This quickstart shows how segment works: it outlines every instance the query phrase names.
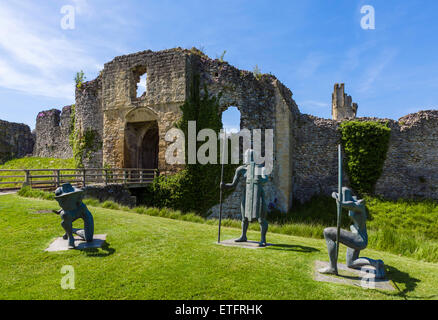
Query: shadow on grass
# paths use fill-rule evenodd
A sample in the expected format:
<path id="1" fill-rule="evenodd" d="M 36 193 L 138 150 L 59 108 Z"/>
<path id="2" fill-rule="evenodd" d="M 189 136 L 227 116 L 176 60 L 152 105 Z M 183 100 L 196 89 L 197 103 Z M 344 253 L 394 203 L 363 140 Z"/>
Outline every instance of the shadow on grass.
<path id="1" fill-rule="evenodd" d="M 292 251 L 305 253 L 318 252 L 321 250 L 311 247 L 303 246 L 299 245 L 281 244 L 273 244 L 273 245 L 266 247 L 270 250 L 275 250 Z"/>
<path id="2" fill-rule="evenodd" d="M 101 248 L 100 249 L 96 248 L 92 248 L 82 249 L 82 253 L 83 251 L 87 257 L 106 257 L 111 255 L 116 251 L 114 248 L 110 248 L 110 244 L 106 242 L 105 242 Z"/>
<path id="3" fill-rule="evenodd" d="M 415 290 L 417 283 L 421 282 L 420 280 L 415 278 L 411 277 L 408 273 L 401 271 L 394 267 L 386 265 L 385 268 L 386 274 L 389 280 L 391 280 L 395 286 L 398 292 L 396 295 L 408 300 L 407 294 Z M 409 298 L 420 299 L 431 299 L 437 297 L 438 295 L 424 296 L 421 297 L 417 296 L 411 296 L 410 294 Z M 401 283 L 404 285 L 404 289 L 402 291 L 400 288 Z"/>

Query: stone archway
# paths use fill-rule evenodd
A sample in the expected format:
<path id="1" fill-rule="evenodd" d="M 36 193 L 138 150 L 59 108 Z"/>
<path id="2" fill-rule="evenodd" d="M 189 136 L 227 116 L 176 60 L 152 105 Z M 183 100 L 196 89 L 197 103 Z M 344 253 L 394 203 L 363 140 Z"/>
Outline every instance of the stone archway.
<path id="1" fill-rule="evenodd" d="M 125 131 L 125 158 L 124 164 L 125 168 L 154 169 L 158 169 L 159 133 L 157 121 L 148 121 L 146 122 L 141 122 L 127 123 Z"/>
<path id="2" fill-rule="evenodd" d="M 140 137 L 140 143 L 138 159 L 138 168 L 153 169 L 158 169 L 158 161 L 159 139 L 159 135 L 158 124 L 156 121 L 148 125 L 147 123 L 148 128 L 143 135 L 143 138 Z"/>
<path id="3" fill-rule="evenodd" d="M 126 121 L 124 139 L 124 167 L 127 168 L 152 169 L 158 169 L 159 139 L 159 131 L 157 117 L 153 111 L 147 108 L 136 108 L 127 114 L 125 118 Z"/>

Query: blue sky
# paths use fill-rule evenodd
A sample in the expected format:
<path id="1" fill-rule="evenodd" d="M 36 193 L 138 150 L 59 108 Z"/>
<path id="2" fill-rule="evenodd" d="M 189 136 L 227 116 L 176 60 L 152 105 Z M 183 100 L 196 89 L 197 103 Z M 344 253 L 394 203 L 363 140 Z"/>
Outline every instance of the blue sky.
<path id="1" fill-rule="evenodd" d="M 346 91 L 359 105 L 358 116 L 373 116 L 397 119 L 406 114 L 427 109 L 438 109 L 438 2 L 429 0 L 404 1 L 396 0 L 380 0 L 232 1 L 179 1 L 59 0 L 48 1 L 20 0 L 13 1 L 0 0 L 0 119 L 27 124 L 34 128 L 37 113 L 42 110 L 62 107 L 74 102 L 74 76 L 77 71 L 83 69 L 88 80 L 95 78 L 105 63 L 117 56 L 148 49 L 159 50 L 179 46 L 187 48 L 203 47 L 205 53 L 214 58 L 226 50 L 225 60 L 241 69 L 252 70 L 256 64 L 263 73 L 272 73 L 292 90 L 294 98 L 302 112 L 326 118 L 331 118 L 331 94 L 335 82 L 346 82 Z M 59 24 L 63 16 L 60 11 L 63 5 L 73 5 L 76 9 L 75 30 L 63 30 Z M 363 30 L 360 23 L 362 16 L 360 10 L 363 5 L 372 5 L 375 9 L 376 23 L 375 30 Z M 224 119 L 226 126 L 233 127 L 239 122 L 232 115 Z"/>

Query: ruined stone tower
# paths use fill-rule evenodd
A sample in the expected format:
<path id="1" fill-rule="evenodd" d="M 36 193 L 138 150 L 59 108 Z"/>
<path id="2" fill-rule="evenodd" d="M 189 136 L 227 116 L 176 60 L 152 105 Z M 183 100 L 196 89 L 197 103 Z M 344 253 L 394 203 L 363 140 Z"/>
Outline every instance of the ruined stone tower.
<path id="1" fill-rule="evenodd" d="M 345 93 L 344 83 L 339 84 L 337 82 L 334 86 L 334 91 L 332 95 L 332 119 L 341 121 L 342 120 L 355 118 L 356 116 L 358 107 L 357 103 L 352 103 L 352 97 L 346 94 Z"/>
<path id="2" fill-rule="evenodd" d="M 211 59 L 195 48 L 190 50 L 177 48 L 155 52 L 148 50 L 115 58 L 106 64 L 98 77 L 94 80 L 83 83 L 76 91 L 75 116 L 75 131 L 81 136 L 85 136 L 87 132 L 92 132 L 98 143 L 96 149 L 86 150 L 83 165 L 88 168 L 99 168 L 105 166 L 120 168 L 134 168 L 157 169 L 164 175 L 172 174 L 183 168 L 183 165 L 168 164 L 165 159 L 165 152 L 171 142 L 166 140 L 166 133 L 173 128 L 182 115 L 181 106 L 186 101 L 195 76 L 199 77 L 201 88 L 207 88 L 209 95 L 220 97 L 219 104 L 221 113 L 231 106 L 236 107 L 241 115 L 240 123 L 241 129 L 272 129 L 274 133 L 274 167 L 270 180 L 265 187 L 266 196 L 269 202 L 276 200 L 279 209 L 284 212 L 291 208 L 293 188 L 292 181 L 292 150 L 297 136 L 291 131 L 299 116 L 299 110 L 292 97 L 292 92 L 273 76 L 267 74 L 257 79 L 252 72 L 238 69 L 225 62 Z M 139 86 L 146 90 L 141 95 L 138 91 Z M 146 78 L 145 82 L 141 83 L 141 77 Z M 237 202 L 236 211 L 240 210 Z"/>

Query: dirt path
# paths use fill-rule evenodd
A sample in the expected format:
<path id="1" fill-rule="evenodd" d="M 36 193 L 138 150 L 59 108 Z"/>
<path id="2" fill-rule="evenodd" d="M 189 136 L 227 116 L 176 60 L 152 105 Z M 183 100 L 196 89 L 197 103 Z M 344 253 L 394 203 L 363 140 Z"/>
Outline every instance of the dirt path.
<path id="1" fill-rule="evenodd" d="M 7 192 L 0 192 L 0 196 L 5 195 L 14 194 L 18 192 L 16 191 L 9 191 Z"/>

